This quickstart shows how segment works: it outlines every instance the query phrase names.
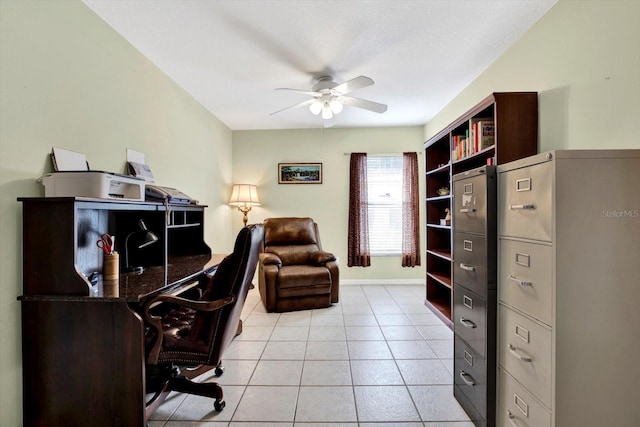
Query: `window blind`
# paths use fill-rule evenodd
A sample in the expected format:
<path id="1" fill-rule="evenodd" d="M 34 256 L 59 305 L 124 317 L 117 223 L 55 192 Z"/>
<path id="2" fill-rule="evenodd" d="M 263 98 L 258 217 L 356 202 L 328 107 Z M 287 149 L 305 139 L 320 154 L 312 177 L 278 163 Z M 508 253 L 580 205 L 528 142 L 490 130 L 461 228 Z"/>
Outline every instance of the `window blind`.
<path id="1" fill-rule="evenodd" d="M 402 251 L 402 174 L 403 161 L 402 156 L 367 156 L 368 215 L 369 219 L 369 238 L 371 255 L 400 255 Z"/>

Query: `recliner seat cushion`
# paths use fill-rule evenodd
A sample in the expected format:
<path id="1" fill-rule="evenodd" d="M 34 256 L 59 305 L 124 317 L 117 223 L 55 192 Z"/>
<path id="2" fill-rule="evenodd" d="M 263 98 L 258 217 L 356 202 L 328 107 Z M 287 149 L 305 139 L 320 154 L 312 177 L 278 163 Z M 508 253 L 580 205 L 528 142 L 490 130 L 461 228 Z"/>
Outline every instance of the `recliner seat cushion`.
<path id="1" fill-rule="evenodd" d="M 322 284 L 320 285 L 309 285 L 302 287 L 294 287 L 278 289 L 277 292 L 279 303 L 288 300 L 300 300 L 301 298 L 309 300 L 325 296 L 328 302 L 324 306 L 330 305 L 331 289 L 331 284 Z"/>
<path id="2" fill-rule="evenodd" d="M 278 289 L 284 289 L 298 287 L 306 287 L 316 285 L 331 285 L 331 278 L 329 270 L 324 267 L 318 267 L 307 265 L 294 265 L 282 267 L 278 273 Z"/>

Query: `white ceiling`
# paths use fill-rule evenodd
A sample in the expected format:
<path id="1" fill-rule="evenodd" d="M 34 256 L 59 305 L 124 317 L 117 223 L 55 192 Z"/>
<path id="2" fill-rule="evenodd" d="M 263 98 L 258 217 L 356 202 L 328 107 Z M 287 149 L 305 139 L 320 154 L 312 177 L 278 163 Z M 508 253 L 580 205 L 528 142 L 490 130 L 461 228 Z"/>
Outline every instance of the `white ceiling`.
<path id="1" fill-rule="evenodd" d="M 316 128 L 323 126 L 322 118 L 311 114 L 307 108 L 290 109 L 272 116 L 273 112 L 308 99 L 306 95 L 273 89 L 283 87 L 309 90 L 318 76 L 329 73 L 340 83 L 361 75 L 372 77 L 375 85 L 356 91 L 351 95 L 389 105 L 383 115 L 347 106 L 334 120 L 335 127 L 365 127 L 423 125 L 467 86 L 553 6 L 557 0 L 206 0 L 83 0 L 91 9 L 232 130 Z"/>

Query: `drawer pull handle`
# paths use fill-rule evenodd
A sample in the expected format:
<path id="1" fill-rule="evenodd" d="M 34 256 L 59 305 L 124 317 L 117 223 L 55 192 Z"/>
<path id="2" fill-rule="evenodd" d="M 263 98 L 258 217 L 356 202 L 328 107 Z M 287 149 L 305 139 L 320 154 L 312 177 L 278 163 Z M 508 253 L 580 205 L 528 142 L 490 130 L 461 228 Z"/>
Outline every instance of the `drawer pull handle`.
<path id="1" fill-rule="evenodd" d="M 510 275 L 509 274 L 509 278 L 510 280 L 515 282 L 521 286 L 532 286 L 532 282 L 525 281 L 521 280 L 514 276 Z"/>
<path id="2" fill-rule="evenodd" d="M 472 328 L 476 328 L 476 324 L 472 321 L 462 317 L 459 320 L 460 323 L 467 328 L 474 329 Z"/>
<path id="3" fill-rule="evenodd" d="M 460 268 L 467 271 L 475 271 L 475 266 L 466 264 L 464 263 L 460 263 Z"/>
<path id="4" fill-rule="evenodd" d="M 472 213 L 476 212 L 476 209 L 474 208 L 461 208 L 460 211 L 462 213 Z"/>
<path id="5" fill-rule="evenodd" d="M 477 384 L 476 383 L 472 376 L 465 372 L 466 371 L 461 370 L 459 374 L 460 378 L 469 386 L 474 386 Z"/>
<path id="6" fill-rule="evenodd" d="M 509 343 L 509 349 L 510 353 L 521 361 L 526 362 L 532 362 L 533 360 L 531 357 L 523 355 L 522 353 L 518 352 L 518 351 L 517 347 Z"/>
<path id="7" fill-rule="evenodd" d="M 531 204 L 526 204 L 522 205 L 510 205 L 510 209 L 513 210 L 534 210 L 536 209 L 535 205 Z"/>
<path id="8" fill-rule="evenodd" d="M 510 410 L 507 410 L 507 414 L 508 420 L 512 426 L 517 427 L 518 427 L 518 425 L 515 421 L 515 417 L 511 412 Z"/>

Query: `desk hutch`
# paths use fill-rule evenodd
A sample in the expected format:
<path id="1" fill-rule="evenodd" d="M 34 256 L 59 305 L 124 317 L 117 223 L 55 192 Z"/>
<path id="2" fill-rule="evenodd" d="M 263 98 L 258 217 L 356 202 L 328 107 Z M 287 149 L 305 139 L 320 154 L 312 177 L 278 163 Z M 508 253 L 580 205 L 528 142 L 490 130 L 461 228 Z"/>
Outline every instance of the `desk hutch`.
<path id="1" fill-rule="evenodd" d="M 144 323 L 138 311 L 146 299 L 159 293 L 180 293 L 188 287 L 198 286 L 200 281 L 216 269 L 210 249 L 204 242 L 204 205 L 166 205 L 158 203 L 118 201 L 68 197 L 52 198 L 19 198 L 23 205 L 23 295 L 19 297 L 22 308 L 23 376 L 23 420 L 25 426 L 145 426 L 151 413 L 146 404 Z M 95 244 L 103 232 L 115 236 L 115 248 L 120 254 L 120 272 L 118 281 L 102 281 L 103 253 Z M 138 223 L 141 218 L 159 240 L 154 244 L 139 250 L 134 241 Z M 144 267 L 143 274 L 127 273 L 125 267 L 127 256 L 130 264 Z M 132 241 L 127 249 L 125 243 L 128 235 Z"/>

